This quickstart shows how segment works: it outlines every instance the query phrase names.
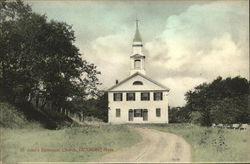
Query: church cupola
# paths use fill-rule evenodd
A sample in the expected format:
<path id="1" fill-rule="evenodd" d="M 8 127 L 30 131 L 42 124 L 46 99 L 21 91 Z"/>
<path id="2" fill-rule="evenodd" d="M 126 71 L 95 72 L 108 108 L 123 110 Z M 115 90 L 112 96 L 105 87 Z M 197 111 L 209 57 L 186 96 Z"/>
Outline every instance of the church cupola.
<path id="1" fill-rule="evenodd" d="M 144 75 L 146 74 L 145 69 L 145 56 L 142 52 L 142 48 L 143 46 L 142 41 L 139 30 L 138 25 L 138 20 L 136 20 L 136 30 L 132 45 L 133 51 L 132 55 L 130 57 L 131 64 L 130 75 L 134 74 L 134 73 L 138 72 Z"/>

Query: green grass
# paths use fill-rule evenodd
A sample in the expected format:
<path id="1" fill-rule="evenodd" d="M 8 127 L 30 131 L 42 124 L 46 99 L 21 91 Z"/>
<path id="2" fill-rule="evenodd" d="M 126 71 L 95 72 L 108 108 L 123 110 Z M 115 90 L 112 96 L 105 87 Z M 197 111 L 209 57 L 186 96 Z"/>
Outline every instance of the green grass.
<path id="1" fill-rule="evenodd" d="M 169 124 L 167 125 L 148 125 L 147 127 L 162 131 L 167 132 L 173 133 L 183 137 L 192 147 L 192 158 L 193 162 L 250 162 L 250 132 L 245 130 L 243 131 L 226 129 L 210 128 L 187 124 Z"/>
<path id="2" fill-rule="evenodd" d="M 140 141 L 140 136 L 137 134 L 130 131 L 127 126 L 120 125 L 100 126 L 80 126 L 75 123 L 71 123 L 68 119 L 55 113 L 48 115 L 41 113 L 43 111 L 37 111 L 28 106 L 22 108 L 23 110 L 5 102 L 0 102 L 0 146 L 1 154 L 0 158 L 3 163 L 26 162 L 56 162 L 60 161 L 64 162 L 83 161 L 91 161 L 111 151 L 115 151 L 123 147 L 133 145 Z M 48 119 L 53 121 L 52 123 L 56 124 L 60 129 L 54 130 L 45 129 L 45 124 Z M 58 150 L 58 152 L 41 152 L 42 149 Z M 32 119 L 34 115 L 40 118 Z M 28 152 L 32 149 L 37 152 Z M 73 151 L 74 148 L 77 151 Z M 92 150 L 96 148 L 99 149 Z"/>
<path id="3" fill-rule="evenodd" d="M 9 128 L 31 128 L 40 127 L 40 125 L 38 122 L 34 122 L 28 121 L 24 114 L 21 112 L 14 106 L 8 103 L 4 102 L 0 102 L 0 127 Z"/>
<path id="4" fill-rule="evenodd" d="M 11 129 L 1 128 L 2 135 L 1 138 L 1 145 L 2 157 L 1 157 L 4 162 L 43 162 L 62 161 L 66 162 L 81 161 L 88 161 L 93 160 L 109 152 L 104 148 L 112 149 L 115 151 L 123 147 L 133 145 L 140 141 L 140 136 L 130 131 L 127 126 L 117 125 L 111 125 L 109 126 L 87 126 L 67 128 L 59 130 L 49 130 L 41 128 L 31 129 Z M 82 151 L 70 152 L 62 152 L 63 148 L 71 149 L 69 148 L 79 150 L 79 148 L 101 148 L 103 151 L 93 151 L 82 149 Z M 28 149 L 35 149 L 40 150 L 43 149 L 59 149 L 61 152 L 27 152 Z M 24 147 L 24 152 L 19 151 Z"/>
<path id="5" fill-rule="evenodd" d="M 20 128 L 39 127 L 43 127 L 47 129 L 60 129 L 66 127 L 71 127 L 76 125 L 76 124 L 72 119 L 65 115 L 54 110 L 42 110 L 38 108 L 35 108 L 32 104 L 28 103 L 20 104 L 13 105 L 6 102 L 0 102 L 0 127 L 9 128 Z"/>

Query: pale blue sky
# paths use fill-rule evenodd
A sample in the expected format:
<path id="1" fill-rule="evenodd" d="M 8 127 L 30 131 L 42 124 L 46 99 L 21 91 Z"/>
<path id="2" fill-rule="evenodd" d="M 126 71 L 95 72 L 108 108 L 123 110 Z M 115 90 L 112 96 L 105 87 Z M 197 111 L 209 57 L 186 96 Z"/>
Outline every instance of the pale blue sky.
<path id="1" fill-rule="evenodd" d="M 248 78 L 249 74 L 249 30 L 249 5 L 247 0 L 243 1 L 188 1 L 184 0 L 182 1 L 93 1 L 28 1 L 32 6 L 33 11 L 47 15 L 48 19 L 52 19 L 65 22 L 73 26 L 76 38 L 76 44 L 85 58 L 89 61 L 94 63 L 102 73 L 100 79 L 103 84 L 102 89 L 106 89 L 113 85 L 116 79 L 121 80 L 128 76 L 129 68 L 129 57 L 131 54 L 131 44 L 135 30 L 135 20 L 137 16 L 140 21 L 140 30 L 144 44 L 144 51 L 147 57 L 147 61 L 146 65 L 147 75 L 167 86 L 171 89 L 169 100 L 171 106 L 183 105 L 185 103 L 184 98 L 184 93 L 195 86 L 203 82 L 209 82 L 214 79 L 219 75 L 225 77 L 239 75 Z"/>
<path id="2" fill-rule="evenodd" d="M 35 1 L 30 3 L 34 11 L 41 13 L 45 13 L 49 19 L 52 19 L 60 21 L 64 21 L 72 25 L 77 35 L 81 34 L 81 38 L 85 40 L 92 40 L 98 37 L 112 34 L 121 33 L 125 30 L 124 27 L 132 33 L 134 32 L 134 22 L 136 17 L 140 18 L 141 30 L 146 32 L 143 33 L 143 38 L 147 40 L 160 33 L 164 30 L 165 26 L 166 19 L 171 15 L 180 13 L 187 9 L 188 6 L 192 5 L 192 3 L 184 2 L 168 2 L 168 3 L 159 1 L 157 3 L 149 1 L 140 2 L 138 1 L 132 2 L 134 1 L 104 1 L 106 2 L 96 1 L 91 2 L 89 1 Z"/>

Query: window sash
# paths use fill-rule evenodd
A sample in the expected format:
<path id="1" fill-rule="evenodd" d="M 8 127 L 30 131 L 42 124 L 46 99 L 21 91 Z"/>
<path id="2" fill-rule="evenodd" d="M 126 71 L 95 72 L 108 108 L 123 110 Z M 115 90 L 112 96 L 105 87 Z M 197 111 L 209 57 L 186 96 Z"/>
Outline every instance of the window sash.
<path id="1" fill-rule="evenodd" d="M 122 93 L 114 93 L 113 95 L 114 101 L 122 101 Z"/>
<path id="2" fill-rule="evenodd" d="M 127 101 L 135 101 L 135 93 L 127 93 L 126 96 Z"/>
<path id="3" fill-rule="evenodd" d="M 120 117 L 121 115 L 121 110 L 120 109 L 116 109 L 116 117 Z"/>
<path id="4" fill-rule="evenodd" d="M 150 93 L 148 92 L 142 92 L 141 95 L 141 100 L 144 101 L 149 101 L 150 99 Z"/>
<path id="5" fill-rule="evenodd" d="M 161 109 L 160 108 L 156 108 L 156 117 L 161 117 Z"/>
<path id="6" fill-rule="evenodd" d="M 162 100 L 163 94 L 162 92 L 154 92 L 154 100 L 159 100 L 157 101 Z"/>

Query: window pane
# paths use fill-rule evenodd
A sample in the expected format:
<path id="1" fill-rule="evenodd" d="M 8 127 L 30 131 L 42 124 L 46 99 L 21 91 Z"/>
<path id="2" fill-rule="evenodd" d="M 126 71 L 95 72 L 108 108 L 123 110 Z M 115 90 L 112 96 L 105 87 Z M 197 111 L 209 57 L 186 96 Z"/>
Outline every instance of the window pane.
<path id="1" fill-rule="evenodd" d="M 134 65 L 135 68 L 140 68 L 141 62 L 140 64 L 140 60 L 135 60 Z"/>
<path id="2" fill-rule="evenodd" d="M 135 93 L 127 93 L 127 101 L 134 101 L 135 99 Z"/>
<path id="3" fill-rule="evenodd" d="M 156 117 L 160 117 L 161 115 L 161 109 L 160 108 L 156 108 Z"/>
<path id="4" fill-rule="evenodd" d="M 114 101 L 122 101 L 122 93 L 115 93 L 113 94 L 114 98 Z"/>
<path id="5" fill-rule="evenodd" d="M 120 117 L 121 113 L 120 109 L 116 109 L 116 117 Z"/>
<path id="6" fill-rule="evenodd" d="M 135 109 L 134 112 L 134 117 L 142 117 L 142 109 Z"/>
<path id="7" fill-rule="evenodd" d="M 154 100 L 162 100 L 162 92 L 154 92 Z"/>
<path id="8" fill-rule="evenodd" d="M 150 93 L 148 92 L 142 92 L 141 95 L 141 100 L 150 100 Z"/>

